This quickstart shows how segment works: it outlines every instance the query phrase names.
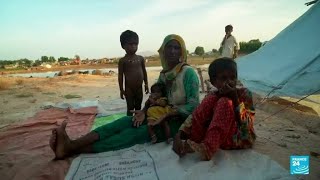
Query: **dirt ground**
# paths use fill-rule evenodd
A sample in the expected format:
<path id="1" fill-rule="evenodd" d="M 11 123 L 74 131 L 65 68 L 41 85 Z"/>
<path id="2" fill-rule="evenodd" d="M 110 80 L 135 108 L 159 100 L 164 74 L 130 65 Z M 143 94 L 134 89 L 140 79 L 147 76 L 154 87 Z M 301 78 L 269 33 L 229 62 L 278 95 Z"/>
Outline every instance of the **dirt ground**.
<path id="1" fill-rule="evenodd" d="M 0 76 L 1 80 L 8 82 L 7 89 L 0 90 L 0 130 L 9 125 L 16 122 L 22 121 L 32 116 L 43 107 L 46 103 L 71 102 L 77 102 L 83 100 L 93 100 L 98 99 L 104 102 L 119 98 L 117 75 L 109 76 L 81 75 L 72 75 L 52 78 L 28 78 L 8 77 Z M 266 118 L 286 106 L 287 101 L 278 99 L 257 105 L 255 128 L 258 137 L 254 148 L 256 151 L 267 155 L 276 161 L 284 167 L 289 169 L 289 159 L 291 155 L 308 155 L 312 152 L 320 153 L 320 116 L 310 108 L 302 106 L 298 106 L 298 108 L 290 108 L 270 118 Z M 320 179 L 320 159 L 310 155 L 310 175 L 302 179 Z M 159 71 L 152 71 L 147 73 L 150 85 L 158 78 Z M 67 99 L 66 96 L 73 97 L 77 95 L 82 97 L 76 98 Z M 254 98 L 259 102 L 259 97 Z"/>

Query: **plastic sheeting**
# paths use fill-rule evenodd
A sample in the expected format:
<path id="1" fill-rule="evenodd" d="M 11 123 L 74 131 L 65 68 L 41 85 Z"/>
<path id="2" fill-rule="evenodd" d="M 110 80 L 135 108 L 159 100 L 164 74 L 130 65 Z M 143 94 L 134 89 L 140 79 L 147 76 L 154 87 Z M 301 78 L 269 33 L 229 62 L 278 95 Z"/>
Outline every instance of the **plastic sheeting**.
<path id="1" fill-rule="evenodd" d="M 267 94 L 272 91 L 271 95 L 275 95 L 299 97 L 311 94 L 320 88 L 320 83 L 319 79 L 320 75 L 320 40 L 319 42 L 320 23 L 319 19 L 320 15 L 320 3 L 318 2 L 305 13 L 266 44 L 257 51 L 253 53 L 238 59 L 237 61 L 238 65 L 239 77 L 244 84 L 251 89 L 259 93 Z"/>
<path id="2" fill-rule="evenodd" d="M 97 117 L 106 116 L 113 114 L 118 113 L 126 112 L 126 102 L 123 100 L 121 98 L 106 102 L 97 100 L 89 100 L 81 101 L 66 103 L 67 102 L 51 103 L 50 102 L 44 103 L 45 104 L 41 107 L 44 109 L 52 108 L 52 107 L 64 109 L 69 108 L 76 109 L 85 107 L 89 107 L 93 106 L 97 107 L 98 111 Z"/>
<path id="3" fill-rule="evenodd" d="M 24 179 L 50 179 L 55 180 L 64 178 L 71 162 L 70 159 L 57 161 L 53 161 L 54 155 L 49 146 L 49 139 L 53 129 L 62 123 L 62 121 L 67 120 L 68 124 L 66 130 L 71 139 L 77 138 L 89 132 L 97 111 L 97 107 L 88 107 L 75 110 L 71 109 L 64 110 L 52 108 L 38 112 L 35 116 L 23 122 L 11 125 L 9 127 L 1 129 L 0 134 L 0 179 L 6 180 L 7 179 L 15 179 L 19 180 Z"/>
<path id="4" fill-rule="evenodd" d="M 93 130 L 99 127 L 104 125 L 115 121 L 127 115 L 125 114 L 127 113 L 118 113 L 114 114 L 107 116 L 98 117 L 96 118 L 92 127 L 91 130 Z"/>
<path id="5" fill-rule="evenodd" d="M 289 174 L 289 172 L 267 156 L 257 153 L 251 150 L 218 151 L 211 161 L 199 161 L 200 157 L 196 154 L 189 154 L 185 157 L 181 159 L 171 150 L 172 146 L 164 143 L 161 143 L 150 146 L 144 145 L 137 145 L 129 149 L 90 155 L 81 155 L 73 161 L 66 178 L 67 180 L 80 179 L 88 180 L 89 179 L 120 179 L 133 180 L 137 179 L 142 180 L 156 179 L 161 180 L 195 180 L 220 179 L 237 180 L 241 179 L 254 180 L 267 180 L 274 179 L 283 180 L 296 179 L 297 177 Z"/>

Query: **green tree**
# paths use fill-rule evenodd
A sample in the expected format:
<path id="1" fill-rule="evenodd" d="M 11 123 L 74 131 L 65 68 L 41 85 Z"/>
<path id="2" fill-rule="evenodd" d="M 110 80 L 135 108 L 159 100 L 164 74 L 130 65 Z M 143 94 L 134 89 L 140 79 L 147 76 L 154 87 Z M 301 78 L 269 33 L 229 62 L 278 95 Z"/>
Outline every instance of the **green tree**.
<path id="1" fill-rule="evenodd" d="M 55 63 L 56 61 L 56 59 L 52 56 L 49 57 L 49 62 L 51 63 Z"/>
<path id="2" fill-rule="evenodd" d="M 44 63 L 49 62 L 49 58 L 46 56 L 41 56 L 41 62 L 43 62 Z"/>
<path id="3" fill-rule="evenodd" d="M 5 64 L 3 65 L 12 65 L 17 63 L 17 61 L 13 60 L 14 61 L 7 60 L 2 62 Z"/>
<path id="4" fill-rule="evenodd" d="M 262 46 L 262 41 L 261 43 L 259 39 L 252 39 L 254 40 L 250 40 L 249 42 L 240 42 L 240 52 L 243 53 L 251 53 L 257 50 Z"/>
<path id="5" fill-rule="evenodd" d="M 58 62 L 69 61 L 69 58 L 65 57 L 59 57 L 58 60 Z"/>
<path id="6" fill-rule="evenodd" d="M 34 63 L 30 60 L 25 58 L 23 59 L 18 60 L 19 67 L 20 66 L 27 67 L 31 67 L 31 64 Z"/>
<path id="7" fill-rule="evenodd" d="M 218 53 L 220 52 L 216 49 L 212 49 L 212 52 L 214 53 Z"/>
<path id="8" fill-rule="evenodd" d="M 39 59 L 34 61 L 36 62 L 32 65 L 35 66 L 40 66 L 41 65 L 41 61 Z"/>
<path id="9" fill-rule="evenodd" d="M 80 56 L 79 55 L 75 55 L 74 59 L 75 57 L 75 60 L 80 60 Z"/>
<path id="10" fill-rule="evenodd" d="M 0 63 L 0 68 L 4 68 L 4 66 L 11 65 L 17 64 L 15 63 L 18 61 L 5 60 L 1 60 Z"/>
<path id="11" fill-rule="evenodd" d="M 200 46 L 197 46 L 194 53 L 200 56 L 202 56 L 205 52 L 204 48 Z"/>

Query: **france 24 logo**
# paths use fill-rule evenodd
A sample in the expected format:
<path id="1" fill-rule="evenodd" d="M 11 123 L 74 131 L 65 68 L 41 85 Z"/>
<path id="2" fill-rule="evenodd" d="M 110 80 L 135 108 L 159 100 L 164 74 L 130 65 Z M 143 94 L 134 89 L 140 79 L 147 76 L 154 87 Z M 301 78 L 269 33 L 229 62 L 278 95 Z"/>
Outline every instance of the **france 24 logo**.
<path id="1" fill-rule="evenodd" d="M 290 173 L 294 175 L 295 174 L 309 174 L 309 156 L 290 156 Z"/>

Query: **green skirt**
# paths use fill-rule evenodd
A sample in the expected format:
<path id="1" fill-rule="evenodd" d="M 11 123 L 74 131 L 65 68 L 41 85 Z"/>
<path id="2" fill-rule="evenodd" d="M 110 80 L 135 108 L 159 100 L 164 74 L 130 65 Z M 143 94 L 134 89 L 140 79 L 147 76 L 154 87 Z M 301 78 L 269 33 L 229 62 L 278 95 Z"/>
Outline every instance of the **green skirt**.
<path id="1" fill-rule="evenodd" d="M 151 141 L 148 133 L 148 129 L 146 119 L 141 126 L 137 128 L 132 126 L 132 116 L 125 116 L 111 123 L 99 127 L 93 131 L 99 134 L 99 140 L 93 144 L 93 152 L 101 152 L 112 151 L 130 147 L 139 144 L 143 144 Z M 169 125 L 171 130 L 171 135 L 174 136 L 177 132 L 183 122 L 180 118 L 174 118 L 169 121 Z M 158 138 L 158 142 L 162 142 L 162 141 L 166 140 L 164 132 L 159 126 L 155 126 L 155 132 Z"/>

